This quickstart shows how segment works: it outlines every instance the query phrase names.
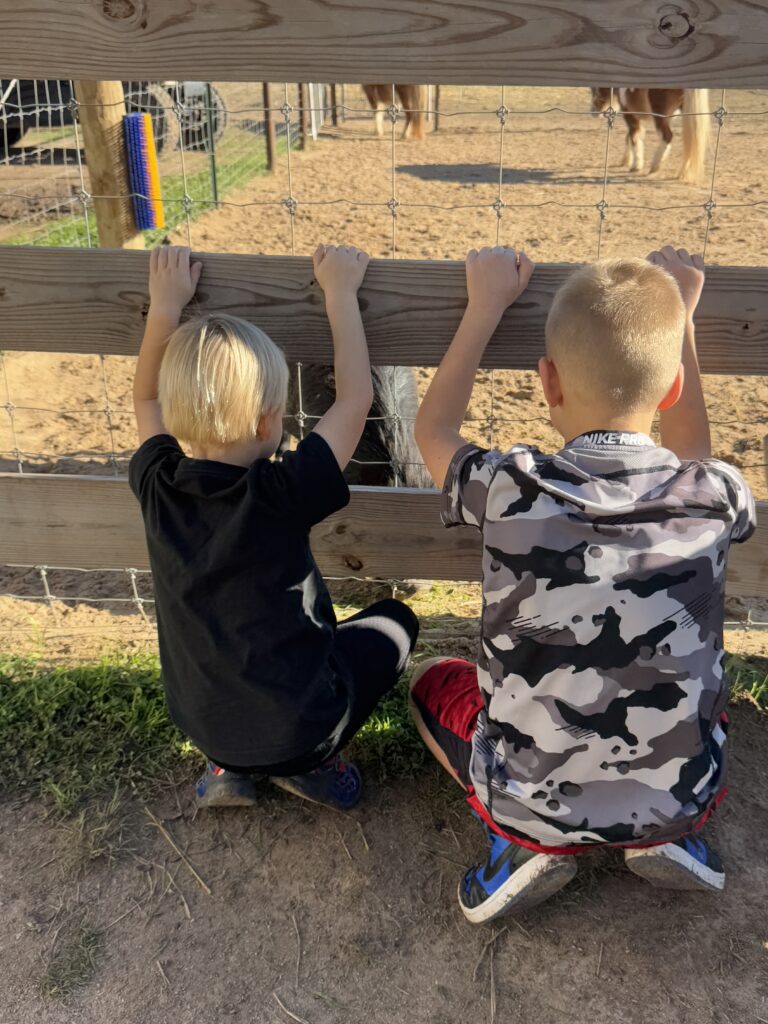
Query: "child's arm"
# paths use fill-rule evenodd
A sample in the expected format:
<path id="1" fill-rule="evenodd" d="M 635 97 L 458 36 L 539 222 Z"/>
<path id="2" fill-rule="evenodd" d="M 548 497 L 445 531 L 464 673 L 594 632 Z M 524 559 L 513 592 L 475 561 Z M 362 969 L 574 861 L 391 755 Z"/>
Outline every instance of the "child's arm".
<path id="1" fill-rule="evenodd" d="M 471 396 L 476 374 L 486 347 L 507 307 L 513 303 L 525 289 L 533 273 L 534 265 L 524 253 L 516 254 L 514 250 L 497 247 L 469 252 L 466 262 L 468 302 L 462 321 L 434 377 L 418 411 L 415 427 L 416 441 L 425 463 L 437 486 L 442 487 L 449 465 L 455 453 L 464 443 L 460 430 Z"/>
<path id="2" fill-rule="evenodd" d="M 182 311 L 193 297 L 202 268 L 201 262 L 190 265 L 190 251 L 188 247 L 160 246 L 152 251 L 150 258 L 149 284 L 150 304 L 143 338 L 136 366 L 133 390 L 134 407 L 140 444 L 151 437 L 165 432 L 158 396 L 159 373 L 168 340 L 179 324 Z"/>
<path id="3" fill-rule="evenodd" d="M 679 400 L 670 408 L 660 413 L 661 438 L 663 446 L 672 451 L 681 459 L 705 459 L 711 457 L 711 442 L 708 416 L 703 394 L 696 350 L 693 316 L 701 294 L 704 282 L 704 264 L 701 256 L 692 256 L 684 249 L 675 250 L 672 246 L 665 246 L 660 251 L 651 253 L 648 260 L 664 269 L 677 281 L 686 310 L 686 320 L 682 353 L 683 387 Z"/>
<path id="4" fill-rule="evenodd" d="M 368 255 L 351 246 L 321 246 L 314 252 L 313 259 L 316 279 L 324 291 L 327 316 L 331 327 L 334 346 L 335 402 L 313 429 L 328 443 L 342 471 L 346 467 L 360 440 L 373 399 L 373 392 L 368 351 L 357 295 L 369 261 Z"/>

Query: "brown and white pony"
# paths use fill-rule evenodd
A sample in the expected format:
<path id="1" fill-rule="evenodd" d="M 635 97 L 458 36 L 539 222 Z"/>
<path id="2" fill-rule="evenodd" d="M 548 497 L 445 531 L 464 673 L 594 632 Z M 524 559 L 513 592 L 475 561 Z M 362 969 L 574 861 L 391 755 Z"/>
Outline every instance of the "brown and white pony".
<path id="1" fill-rule="evenodd" d="M 710 118 L 708 114 L 708 89 L 616 89 L 592 87 L 592 111 L 603 112 L 609 108 L 613 91 L 613 105 L 621 111 L 627 126 L 627 142 L 625 154 L 625 166 L 631 171 L 642 171 L 644 164 L 644 140 L 645 122 L 651 117 L 660 140 L 652 159 L 649 174 L 656 173 L 668 155 L 673 137 L 669 118 L 680 111 L 685 115 L 682 119 L 683 161 L 678 177 L 684 182 L 696 184 L 702 180 L 710 133 Z"/>
<path id="2" fill-rule="evenodd" d="M 425 132 L 425 114 L 427 103 L 427 92 L 425 86 L 406 84 L 396 84 L 394 88 L 397 100 L 405 115 L 405 127 L 403 137 L 419 141 L 423 140 Z M 369 103 L 376 112 L 376 131 L 379 136 L 383 136 L 385 112 L 393 104 L 393 86 L 385 84 L 364 84 L 362 87 Z"/>

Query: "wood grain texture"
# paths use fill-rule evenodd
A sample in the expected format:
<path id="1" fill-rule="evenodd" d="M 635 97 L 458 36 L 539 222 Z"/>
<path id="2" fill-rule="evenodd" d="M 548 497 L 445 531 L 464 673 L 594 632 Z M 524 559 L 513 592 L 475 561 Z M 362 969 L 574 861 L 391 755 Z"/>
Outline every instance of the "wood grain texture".
<path id="1" fill-rule="evenodd" d="M 137 353 L 147 306 L 146 278 L 149 253 L 75 249 L 14 248 L 0 246 L 0 349 L 118 354 Z M 466 300 L 463 263 L 407 260 L 372 260 L 360 298 L 372 359 L 378 365 L 436 367 L 459 324 Z M 232 312 L 255 322 L 284 348 L 289 358 L 312 362 L 332 362 L 333 348 L 321 290 L 313 281 L 311 261 L 304 257 L 220 255 L 200 253 L 204 265 L 196 310 Z M 758 267 L 711 267 L 695 320 L 701 368 L 707 374 L 768 374 L 768 272 Z M 506 314 L 484 357 L 484 368 L 527 370 L 535 368 L 544 346 L 544 325 L 552 298 L 573 264 L 540 264 L 525 294 Z"/>
<path id="2" fill-rule="evenodd" d="M 131 193 L 123 131 L 123 118 L 126 113 L 123 86 L 121 81 L 75 81 L 74 85 L 75 95 L 80 104 L 79 117 L 88 172 L 89 190 L 94 197 L 93 204 L 100 245 L 106 248 L 125 248 L 144 249 L 144 236 L 136 230 L 132 201 L 128 197 Z"/>
<path id="3" fill-rule="evenodd" d="M 139 508 L 125 481 L 94 477 L 0 474 L 0 564 L 75 566 L 85 568 L 148 568 L 148 562 Z M 350 505 L 318 526 L 312 533 L 312 548 L 323 575 L 334 577 L 351 576 L 392 579 L 477 580 L 480 574 L 480 536 L 471 528 L 444 529 L 439 520 L 439 497 L 436 492 L 389 488 L 354 488 Z M 728 593 L 738 596 L 768 597 L 768 504 L 759 506 L 760 526 L 748 544 L 732 546 L 728 576 Z"/>
<path id="4" fill-rule="evenodd" d="M 215 3 L 191 3 L 187 0 L 93 0 L 84 4 L 63 0 L 0 0 L 0 66 L 7 77 L 35 78 L 320 81 L 356 82 L 365 81 L 479 84 L 767 87 L 768 83 L 768 10 L 765 0 L 642 0 L 565 0 L 544 4 L 534 0 L 398 0 L 398 4 L 383 4 L 378 0 L 330 3 L 325 0 L 226 0 Z"/>
<path id="5" fill-rule="evenodd" d="M 0 349 L 134 355 L 138 352 L 148 300 L 146 284 L 149 254 L 144 252 L 0 247 Z M 226 311 L 254 321 L 272 336 L 291 359 L 320 363 L 331 363 L 332 345 L 321 293 L 308 258 L 199 254 L 205 266 L 198 290 L 197 311 Z M 372 260 L 360 297 L 373 363 L 437 366 L 460 320 L 466 300 L 464 269 L 460 262 Z M 711 267 L 697 317 L 697 338 L 703 372 L 732 374 L 768 374 L 768 273 L 761 268 Z M 507 312 L 484 357 L 485 368 L 533 369 L 543 350 L 544 324 L 552 296 L 573 265 L 539 264 L 526 294 Z"/>

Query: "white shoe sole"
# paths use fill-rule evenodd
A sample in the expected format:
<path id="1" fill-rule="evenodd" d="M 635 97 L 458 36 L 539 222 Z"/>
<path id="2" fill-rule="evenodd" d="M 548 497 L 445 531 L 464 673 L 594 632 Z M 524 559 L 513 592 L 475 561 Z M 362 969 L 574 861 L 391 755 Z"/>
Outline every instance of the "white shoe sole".
<path id="1" fill-rule="evenodd" d="M 478 924 L 490 921 L 505 913 L 522 912 L 544 901 L 561 889 L 574 878 L 577 872 L 576 856 L 539 854 L 516 870 L 513 875 L 478 907 L 466 907 L 461 900 L 463 879 L 458 883 L 459 902 L 463 913 L 471 923 Z"/>
<path id="2" fill-rule="evenodd" d="M 716 872 L 698 862 L 677 845 L 639 850 L 624 850 L 626 868 L 656 887 L 677 890 L 718 892 L 724 888 L 725 878 L 724 873 Z"/>

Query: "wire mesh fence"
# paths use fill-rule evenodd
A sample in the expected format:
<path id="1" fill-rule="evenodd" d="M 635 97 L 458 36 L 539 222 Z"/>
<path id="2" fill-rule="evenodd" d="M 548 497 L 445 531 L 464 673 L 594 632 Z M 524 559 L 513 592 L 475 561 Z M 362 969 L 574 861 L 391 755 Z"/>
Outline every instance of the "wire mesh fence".
<path id="1" fill-rule="evenodd" d="M 647 179 L 614 171 L 617 155 L 624 147 L 626 104 L 612 90 L 607 107 L 596 114 L 585 90 L 560 90 L 568 102 L 551 102 L 555 91 L 452 87 L 420 91 L 418 103 L 405 110 L 393 84 L 381 109 L 382 137 L 377 139 L 374 113 L 360 89 L 351 87 L 272 85 L 271 106 L 265 109 L 263 84 L 131 82 L 123 84 L 127 108 L 150 112 L 156 136 L 168 230 L 147 235 L 148 246 L 166 237 L 204 248 L 307 252 L 308 230 L 336 231 L 383 256 L 446 255 L 445 232 L 466 225 L 471 244 L 523 243 L 537 251 L 536 218 L 553 212 L 567 242 L 562 252 L 583 260 L 602 256 L 649 228 L 660 240 L 669 224 L 685 227 L 689 247 L 728 255 L 722 262 L 762 262 L 754 242 L 740 237 L 749 217 L 760 233 L 768 206 L 761 175 L 735 185 L 732 172 L 723 185 L 723 170 L 745 146 L 745 126 L 751 126 L 754 163 L 760 163 L 768 106 L 760 93 L 738 93 L 730 107 L 724 90 L 711 95 L 706 110 L 665 116 L 676 132 L 684 119 L 706 120 L 711 130 L 706 179 L 696 187 L 661 190 Z M 135 444 L 130 399 L 131 359 L 114 356 L 42 356 L 0 353 L 0 469 L 16 472 L 87 472 L 124 476 Z M 72 82 L 11 82 L 0 80 L 0 244 L 96 245 L 98 236 L 78 122 L 78 104 Z M 79 603 L 131 609 L 150 622 L 153 610 L 149 574 L 139 570 L 83 571 L 38 566 L 5 570 L 0 594 L 48 606 Z M 529 439 L 549 447 L 559 445 L 531 372 L 492 371 L 481 374 L 465 426 L 471 439 L 490 447 Z M 416 484 L 424 466 L 410 440 L 415 407 L 378 407 L 368 425 L 384 439 L 385 449 L 354 459 L 352 469 L 366 469 L 365 483 Z M 745 388 L 736 387 L 714 415 L 715 449 L 738 464 L 760 494 L 766 462 L 759 433 L 768 433 L 765 409 L 756 410 Z M 292 370 L 291 433 L 300 438 L 322 414 L 306 376 L 314 370 L 297 364 Z M 416 115 L 430 127 L 419 161 L 402 135 L 407 118 Z M 764 624 L 760 602 L 736 602 L 731 619 L 752 628 Z M 267 117 L 275 123 L 278 150 L 274 174 L 267 177 Z M 549 139 L 570 139 L 566 166 L 556 165 Z M 257 238 L 240 237 L 250 215 L 272 218 L 253 222 L 270 229 Z M 406 371 L 416 401 L 431 371 Z M 732 217 L 730 243 L 718 241 L 719 221 Z M 318 136 L 314 154 L 297 156 L 297 147 Z M 345 158 L 365 157 L 364 178 Z M 76 381 L 63 404 L 61 381 Z M 369 581 L 396 591 L 401 582 Z M 429 157 L 439 139 L 439 160 Z M 748 422 L 750 436 L 736 437 Z"/>

